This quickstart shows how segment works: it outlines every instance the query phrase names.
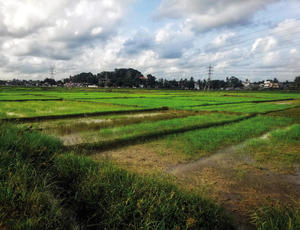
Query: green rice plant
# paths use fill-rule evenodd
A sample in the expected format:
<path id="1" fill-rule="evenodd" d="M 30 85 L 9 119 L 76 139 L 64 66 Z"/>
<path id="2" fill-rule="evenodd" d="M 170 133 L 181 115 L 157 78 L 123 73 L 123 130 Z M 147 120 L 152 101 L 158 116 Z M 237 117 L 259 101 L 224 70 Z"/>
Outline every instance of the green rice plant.
<path id="1" fill-rule="evenodd" d="M 281 142 L 294 143 L 292 142 L 300 141 L 300 124 L 296 124 L 286 129 L 280 129 L 270 133 L 271 139 L 272 141 L 276 142 L 280 141 Z"/>
<path id="2" fill-rule="evenodd" d="M 273 112 L 268 114 L 268 116 L 277 117 L 287 117 L 293 119 L 294 122 L 296 123 L 300 123 L 300 107 L 296 107 L 294 108 L 288 109 L 286 110 Z"/>
<path id="3" fill-rule="evenodd" d="M 89 117 L 79 118 L 75 118 L 55 120 L 47 120 L 42 122 L 19 124 L 20 127 L 25 126 L 30 126 L 34 129 L 43 130 L 43 132 L 57 136 L 62 136 L 70 134 L 88 132 L 99 131 L 99 129 L 112 127 L 119 126 L 125 126 L 131 124 L 135 124 L 145 122 L 164 120 L 177 118 L 190 116 L 196 114 L 195 112 L 177 111 L 172 111 L 168 110 L 168 111 L 149 112 L 145 112 L 131 113 L 123 115 L 113 115 Z"/>
<path id="4" fill-rule="evenodd" d="M 206 104 L 214 104 L 214 102 L 207 101 L 203 101 L 191 100 L 188 98 L 174 98 L 168 97 L 170 98 L 135 98 L 115 99 L 92 99 L 89 101 L 94 101 L 96 102 L 113 104 L 118 105 L 132 106 L 147 107 L 153 108 L 154 107 L 158 107 L 167 106 L 167 107 L 176 109 L 181 108 L 185 106 L 192 106 Z"/>
<path id="5" fill-rule="evenodd" d="M 108 145 L 114 145 L 128 141 L 129 142 L 137 140 L 143 140 L 153 138 L 172 133 L 177 132 L 182 132 L 187 131 L 192 129 L 201 128 L 220 124 L 225 122 L 229 122 L 240 119 L 243 119 L 243 116 L 230 115 L 228 114 L 213 113 L 211 114 L 204 114 L 196 116 L 191 116 L 183 118 L 177 118 L 173 119 L 150 122 L 145 122 L 137 124 L 133 124 L 125 126 L 118 126 L 118 127 L 99 129 L 101 130 L 97 132 L 83 133 L 78 135 L 80 141 L 78 144 L 82 143 L 81 147 L 94 148 L 102 147 Z M 65 142 L 66 145 L 69 145 L 68 140 L 68 136 L 62 138 Z"/>
<path id="6" fill-rule="evenodd" d="M 262 103 L 243 103 L 241 104 L 233 104 L 221 105 L 217 105 L 194 107 L 185 107 L 185 109 L 199 111 L 224 111 L 228 112 L 247 113 L 263 113 L 273 111 L 281 110 L 291 108 L 293 107 L 293 105 L 283 104 Z"/>
<path id="7" fill-rule="evenodd" d="M 288 169 L 292 169 L 295 164 L 300 163 L 300 124 L 296 124 L 284 129 L 279 129 L 274 131 L 269 134 L 269 138 L 263 139 L 259 138 L 247 141 L 244 146 L 239 149 L 239 153 L 243 155 L 250 155 L 259 163 L 265 165 L 269 165 L 270 167 L 282 170 L 283 168 Z"/>
<path id="8" fill-rule="evenodd" d="M 191 126 L 207 124 L 236 119 L 241 117 L 224 114 L 204 114 L 197 116 L 191 116 L 184 118 L 179 118 L 167 120 L 152 122 L 147 122 L 125 126 L 112 128 L 113 129 L 103 129 L 99 131 L 99 137 L 102 141 L 108 139 L 108 140 L 120 138 L 124 138 L 132 136 L 138 136 L 143 135 L 148 133 L 152 133 L 160 131 L 182 128 Z"/>
<path id="9" fill-rule="evenodd" d="M 26 101 L 24 102 L 0 102 L 0 115 L 6 114 L 0 118 L 19 118 L 26 117 L 45 116 L 58 115 L 73 114 L 90 113 L 110 111 L 119 111 L 135 110 L 138 108 L 132 107 L 120 106 L 116 105 L 95 103 L 89 102 L 65 101 Z"/>
<path id="10" fill-rule="evenodd" d="M 285 126 L 291 123 L 291 119 L 285 118 L 273 118 L 262 116 L 259 116 L 252 118 L 235 123 L 222 126 L 203 129 L 192 131 L 181 134 L 171 135 L 158 142 L 161 149 L 162 148 L 166 148 L 174 150 L 172 151 L 180 152 L 186 155 L 187 158 L 196 158 L 200 156 L 208 155 L 213 152 L 221 148 L 231 145 L 239 143 L 246 140 L 246 139 L 256 137 L 277 127 Z"/>

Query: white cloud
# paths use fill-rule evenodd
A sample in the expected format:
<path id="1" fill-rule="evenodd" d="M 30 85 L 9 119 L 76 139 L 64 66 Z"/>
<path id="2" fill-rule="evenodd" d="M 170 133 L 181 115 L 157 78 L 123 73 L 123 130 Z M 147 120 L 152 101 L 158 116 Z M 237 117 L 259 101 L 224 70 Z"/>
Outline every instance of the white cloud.
<path id="1" fill-rule="evenodd" d="M 225 45 L 227 43 L 228 39 L 232 38 L 235 34 L 234 32 L 228 32 L 224 33 L 220 35 L 217 36 L 212 42 L 213 45 L 217 47 L 219 47 Z"/>
<path id="2" fill-rule="evenodd" d="M 184 20 L 184 24 L 189 27 L 196 31 L 202 31 L 216 28 L 225 26 L 240 25 L 248 22 L 251 18 L 258 10 L 263 9 L 266 5 L 279 0 L 238 0 L 240 1 L 232 0 L 214 0 L 216 1 L 205 0 L 201 1 L 197 0 L 163 0 L 159 8 L 157 15 L 158 18 L 181 18 Z"/>
<path id="3" fill-rule="evenodd" d="M 207 76 L 207 66 L 214 65 L 216 78 L 232 73 L 224 71 L 229 68 L 273 67 L 284 66 L 298 68 L 300 55 L 297 45 L 299 34 L 295 28 L 300 28 L 300 20 L 285 18 L 279 22 L 274 29 L 268 29 L 269 25 L 262 27 L 266 30 L 256 35 L 254 24 L 247 24 L 257 12 L 262 10 L 265 6 L 278 0 L 183 0 L 162 0 L 156 16 L 160 18 L 169 18 L 165 20 L 160 20 L 157 24 L 144 21 L 152 12 L 142 12 L 144 19 L 127 28 L 125 19 L 132 16 L 125 13 L 134 0 L 57 0 L 9 0 L 0 2 L 0 77 L 19 77 L 42 78 L 49 75 L 49 66 L 56 65 L 56 78 L 61 78 L 84 71 L 90 71 L 95 73 L 116 68 L 136 68 L 145 74 L 150 73 L 157 74 L 157 77 L 190 77 L 192 73 L 202 78 Z M 244 27 L 235 27 L 235 25 L 244 25 Z M 267 18 L 275 12 L 268 13 Z M 248 37 L 248 32 L 253 33 Z"/>
<path id="4" fill-rule="evenodd" d="M 270 30 L 267 36 L 263 37 L 257 38 L 253 44 L 251 50 L 251 54 L 253 59 L 253 63 L 259 66 L 276 68 L 280 67 L 290 69 L 300 69 L 300 63 L 296 60 L 299 59 L 299 52 L 297 52 L 298 43 L 297 41 L 299 34 L 299 30 L 295 29 L 300 27 L 300 20 L 292 19 L 286 19 L 281 22 L 274 28 Z"/>
<path id="5" fill-rule="evenodd" d="M 273 37 L 271 36 L 267 36 L 269 37 L 261 38 L 256 39 L 256 40 L 252 46 L 251 52 L 267 52 L 275 48 L 277 44 L 277 40 Z"/>
<path id="6" fill-rule="evenodd" d="M 53 62 L 67 61 L 82 55 L 82 50 L 95 46 L 101 46 L 108 42 L 117 33 L 123 19 L 126 14 L 127 5 L 134 0 L 82 0 L 78 1 L 66 0 L 53 0 L 49 1 L 41 0 L 26 0 L 22 1 L 16 0 L 0 1 L 0 36 L 1 40 L 0 47 L 0 51 L 4 54 L 5 60 L 9 60 L 9 65 L 5 66 L 2 72 L 37 72 L 44 73 L 48 72 L 48 66 Z M 43 58 L 43 62 L 32 63 L 32 60 L 38 60 Z M 40 65 L 40 67 L 26 67 L 31 65 L 35 66 Z"/>

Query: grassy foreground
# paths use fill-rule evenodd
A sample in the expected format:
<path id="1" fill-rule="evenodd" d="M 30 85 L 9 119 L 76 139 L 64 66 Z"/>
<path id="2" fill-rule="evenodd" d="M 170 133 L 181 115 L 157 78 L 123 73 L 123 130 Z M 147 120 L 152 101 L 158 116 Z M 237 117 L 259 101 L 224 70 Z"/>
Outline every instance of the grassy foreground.
<path id="1" fill-rule="evenodd" d="M 273 205 L 274 206 L 267 205 L 263 207 L 257 209 L 252 216 L 252 220 L 255 225 L 256 225 L 258 230 L 295 230 L 300 229 L 300 204 L 298 203 L 297 207 L 287 206 L 283 206 L 279 204 Z"/>
<path id="2" fill-rule="evenodd" d="M 0 132 L 0 226 L 9 229 L 233 229 L 231 221 L 222 208 L 215 204 L 194 194 L 180 190 L 173 184 L 154 177 L 141 177 L 120 169 L 108 162 L 96 163 L 87 157 L 74 155 L 70 153 L 61 153 L 62 145 L 60 141 L 51 137 L 43 136 L 36 132 L 28 131 L 5 124 L 1 124 Z"/>

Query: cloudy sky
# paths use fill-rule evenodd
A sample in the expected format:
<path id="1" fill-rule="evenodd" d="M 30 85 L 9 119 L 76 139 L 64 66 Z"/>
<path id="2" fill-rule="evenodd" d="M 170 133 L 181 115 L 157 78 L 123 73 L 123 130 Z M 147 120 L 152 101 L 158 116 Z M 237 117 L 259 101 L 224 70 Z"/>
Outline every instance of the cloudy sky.
<path id="1" fill-rule="evenodd" d="M 91 72 L 96 73 L 117 68 L 135 68 L 146 74 L 151 73 L 158 77 L 170 78 L 193 77 L 197 79 L 207 78 L 207 69 L 210 64 L 214 67 L 213 79 L 222 79 L 228 76 L 234 75 L 242 79 L 256 80 L 276 77 L 281 80 L 293 80 L 295 76 L 300 75 L 300 0 L 160 0 L 0 0 L 0 79 L 43 79 L 49 76 L 51 66 L 55 66 L 55 79 L 61 79 L 80 72 Z"/>

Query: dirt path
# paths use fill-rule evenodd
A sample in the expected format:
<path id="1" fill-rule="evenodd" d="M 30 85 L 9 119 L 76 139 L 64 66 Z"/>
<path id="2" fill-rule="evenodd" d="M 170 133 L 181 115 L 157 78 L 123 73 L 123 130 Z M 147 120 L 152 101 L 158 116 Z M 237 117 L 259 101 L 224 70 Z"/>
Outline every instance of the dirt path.
<path id="1" fill-rule="evenodd" d="M 242 156 L 237 154 L 240 148 L 246 144 L 242 143 L 241 144 L 222 149 L 218 151 L 210 157 L 198 160 L 193 162 L 180 164 L 169 167 L 166 171 L 174 175 L 183 186 L 187 186 L 193 189 L 205 188 L 210 197 L 219 202 L 235 215 L 242 229 L 248 229 L 247 223 L 250 221 L 249 212 L 258 206 L 268 202 L 294 203 L 294 201 L 300 201 L 300 167 L 295 167 L 293 174 L 281 173 L 275 172 L 267 168 L 260 168 L 248 155 Z M 269 137 L 267 133 L 260 138 L 265 139 Z"/>
<path id="2" fill-rule="evenodd" d="M 130 146 L 125 148 L 108 151 L 92 156 L 97 159 L 107 158 L 114 161 L 124 168 L 141 174 L 157 172 L 163 175 L 173 175 L 176 183 L 186 189 L 198 192 L 202 195 L 214 200 L 225 207 L 231 213 L 235 216 L 238 223 L 238 229 L 253 229 L 253 226 L 249 225 L 251 212 L 253 212 L 254 208 L 268 202 L 274 202 L 293 203 L 295 200 L 300 202 L 300 168 L 296 167 L 293 174 L 285 174 L 274 172 L 267 168 L 259 167 L 249 156 L 237 154 L 237 150 L 242 147 L 244 143 L 222 149 L 213 154 L 209 157 L 200 159 L 193 162 L 186 162 L 173 152 L 165 152 L 157 153 L 157 148 L 149 143 Z M 264 134 L 261 138 L 268 138 L 268 134 Z"/>

